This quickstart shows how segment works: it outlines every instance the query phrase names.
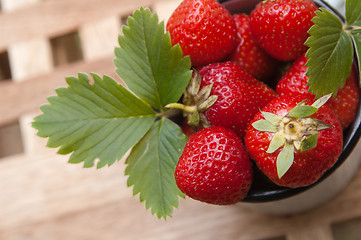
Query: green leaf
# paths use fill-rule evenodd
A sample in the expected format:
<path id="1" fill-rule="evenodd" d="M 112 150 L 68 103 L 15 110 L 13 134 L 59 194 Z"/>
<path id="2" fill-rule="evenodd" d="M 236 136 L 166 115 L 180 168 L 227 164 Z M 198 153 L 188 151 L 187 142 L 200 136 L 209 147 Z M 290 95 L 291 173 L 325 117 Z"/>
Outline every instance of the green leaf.
<path id="1" fill-rule="evenodd" d="M 353 58 L 353 45 L 348 33 L 345 32 L 343 24 L 339 18 L 324 8 L 320 8 L 320 11 L 316 11 L 317 16 L 313 18 L 314 25 L 309 30 L 310 35 L 305 44 L 310 47 L 306 54 L 309 59 L 306 65 L 308 68 L 307 74 L 309 77 L 308 84 L 310 87 L 310 91 L 318 97 L 332 92 L 334 96 L 338 91 L 338 89 L 344 85 L 345 81 L 350 75 Z"/>
<path id="2" fill-rule="evenodd" d="M 318 108 L 317 108 L 313 106 L 307 105 L 300 105 L 302 106 L 297 106 L 293 108 L 288 112 L 287 117 L 298 118 L 303 118 L 308 117 L 312 115 L 317 112 Z"/>
<path id="3" fill-rule="evenodd" d="M 285 140 L 284 136 L 282 136 L 278 131 L 273 137 L 268 148 L 266 152 L 268 153 L 272 153 L 274 152 L 285 144 L 286 140 Z"/>
<path id="4" fill-rule="evenodd" d="M 361 26 L 361 5 L 359 0 L 346 0 L 346 20 L 348 25 L 356 25 Z"/>
<path id="5" fill-rule="evenodd" d="M 356 56 L 358 63 L 359 68 L 358 76 L 361 76 L 361 29 L 359 30 L 357 30 L 351 31 L 351 35 L 353 43 L 355 47 Z M 361 79 L 360 80 L 361 82 Z"/>
<path id="6" fill-rule="evenodd" d="M 283 148 L 282 150 L 277 157 L 276 164 L 278 177 L 281 179 L 283 175 L 287 172 L 292 165 L 294 160 L 294 148 L 293 144 L 289 143 L 286 143 Z"/>
<path id="7" fill-rule="evenodd" d="M 110 165 L 121 158 L 129 149 L 139 141 L 151 126 L 156 117 L 155 113 L 151 107 L 133 95 L 121 85 L 105 75 L 103 79 L 93 73 L 94 84 L 90 85 L 88 75 L 79 73 L 78 78 L 70 77 L 66 79 L 69 87 L 65 88 L 59 88 L 56 90 L 57 96 L 48 97 L 49 104 L 41 106 L 41 110 L 43 114 L 35 118 L 32 126 L 38 130 L 38 135 L 42 137 L 49 137 L 47 146 L 52 148 L 60 147 L 58 154 L 67 154 L 72 152 L 69 162 L 74 163 L 84 162 L 84 167 L 90 167 L 94 165 L 95 159 L 99 159 L 97 166 L 99 168 L 106 165 Z"/>
<path id="8" fill-rule="evenodd" d="M 356 58 L 358 63 L 359 69 L 358 75 L 361 76 L 361 23 L 361 6 L 359 0 L 347 0 L 346 3 L 346 20 L 347 24 L 346 29 L 348 29 L 355 49 Z"/>
<path id="9" fill-rule="evenodd" d="M 178 207 L 178 196 L 184 197 L 176 185 L 174 176 L 175 168 L 186 142 L 186 136 L 181 132 L 180 127 L 169 120 L 163 118 L 159 121 L 155 122 L 151 129 L 147 133 L 133 148 L 127 160 L 127 164 L 126 173 L 129 177 L 127 183 L 130 186 L 134 185 L 133 191 L 134 195 L 140 193 L 140 201 L 146 201 L 146 209 L 151 208 L 152 214 L 156 214 L 158 218 L 170 216 L 173 211 L 173 207 Z"/>
<path id="10" fill-rule="evenodd" d="M 312 105 L 314 107 L 318 109 L 324 105 L 332 96 L 332 94 L 328 94 L 328 95 L 323 96 L 316 100 Z"/>
<path id="11" fill-rule="evenodd" d="M 275 126 L 270 122 L 264 119 L 262 119 L 257 121 L 253 123 L 252 122 L 252 126 L 257 130 L 262 131 L 275 132 L 277 131 L 277 127 Z"/>
<path id="12" fill-rule="evenodd" d="M 176 102 L 179 100 L 187 85 L 191 76 L 191 64 L 189 56 L 184 57 L 181 49 L 179 45 L 172 46 L 169 32 L 165 33 L 163 22 L 158 23 L 158 16 L 151 13 L 149 9 L 140 8 L 134 12 L 133 16 L 128 18 L 128 26 L 123 26 L 123 36 L 119 35 L 119 48 L 116 48 L 115 53 L 116 57 L 114 61 L 117 68 L 116 71 L 132 92 L 139 97 L 155 108 L 159 110 L 168 104 Z"/>
<path id="13" fill-rule="evenodd" d="M 301 151 L 304 151 L 309 150 L 317 146 L 318 138 L 318 133 L 316 133 L 303 140 L 301 146 Z"/>
<path id="14" fill-rule="evenodd" d="M 273 113 L 272 113 L 261 111 L 262 114 L 265 119 L 273 125 L 277 126 L 282 120 L 284 118 L 281 116 L 279 116 Z"/>

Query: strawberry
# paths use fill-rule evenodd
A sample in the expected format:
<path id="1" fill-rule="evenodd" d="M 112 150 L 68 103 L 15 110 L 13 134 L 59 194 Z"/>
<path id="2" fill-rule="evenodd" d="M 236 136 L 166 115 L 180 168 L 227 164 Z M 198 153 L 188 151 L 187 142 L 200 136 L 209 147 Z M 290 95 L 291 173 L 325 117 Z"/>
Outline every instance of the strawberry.
<path id="1" fill-rule="evenodd" d="M 253 35 L 258 44 L 269 54 L 275 58 L 281 60 L 294 60 L 299 56 L 305 52 L 307 48 L 304 44 L 309 35 L 308 30 L 313 24 L 311 20 L 315 15 L 315 11 L 319 8 L 310 0 L 265 0 L 258 4 L 254 10 L 250 13 L 250 28 Z"/>
<path id="2" fill-rule="evenodd" d="M 184 134 L 189 138 L 195 133 L 203 128 L 201 125 L 200 125 L 196 127 L 192 126 L 187 123 L 188 122 L 184 120 L 181 124 L 181 129 L 183 133 Z"/>
<path id="3" fill-rule="evenodd" d="M 250 31 L 249 24 L 249 16 L 245 14 L 234 14 L 233 17 L 236 24 L 237 32 L 237 46 L 228 59 L 239 64 L 243 68 L 247 71 L 258 80 L 264 81 L 268 79 L 275 73 L 277 61 L 271 57 L 261 48 L 256 44 Z"/>
<path id="4" fill-rule="evenodd" d="M 199 72 L 202 77 L 201 88 L 208 85 L 213 84 L 210 94 L 218 96 L 217 101 L 204 112 L 205 117 L 211 125 L 222 126 L 232 130 L 240 137 L 243 138 L 248 124 L 257 112 L 272 99 L 276 96 L 275 92 L 265 84 L 257 80 L 236 64 L 229 62 L 223 63 L 216 63 L 205 66 L 199 69 Z"/>
<path id="5" fill-rule="evenodd" d="M 261 110 L 254 118 L 248 127 L 245 142 L 246 147 L 250 156 L 255 162 L 260 170 L 272 181 L 278 185 L 294 188 L 298 187 L 307 186 L 316 182 L 329 169 L 333 166 L 342 152 L 343 142 L 343 138 L 341 126 L 337 118 L 332 110 L 324 104 L 331 95 L 325 96 L 316 101 L 305 101 L 305 96 L 299 95 L 283 95 L 274 99 Z"/>
<path id="6" fill-rule="evenodd" d="M 193 66 L 199 66 L 208 64 L 214 62 L 220 61 L 226 57 L 234 48 L 236 43 L 236 27 L 233 19 L 230 13 L 224 7 L 214 0 L 183 0 L 179 6 L 174 11 L 168 21 L 166 27 L 170 34 L 173 45 L 179 43 L 183 51 L 183 55 L 189 55 Z"/>
<path id="7" fill-rule="evenodd" d="M 355 69 L 353 67 L 350 77 L 346 80 L 345 84 L 338 92 L 335 97 L 331 98 L 327 103 L 330 108 L 334 110 L 341 123 L 343 129 L 347 128 L 352 122 L 355 118 L 358 106 L 359 98 L 359 90 L 355 73 Z M 278 83 L 275 91 L 279 94 L 286 94 L 290 95 L 301 94 L 306 95 L 309 99 L 314 99 L 316 96 L 309 92 L 309 87 L 307 84 L 309 78 L 306 74 L 308 69 L 305 65 L 308 59 L 304 54 L 297 59 L 289 70 L 285 74 Z"/>
<path id="8" fill-rule="evenodd" d="M 175 174 L 176 183 L 181 191 L 193 199 L 212 204 L 222 205 L 233 204 L 242 200 L 247 194 L 250 188 L 252 181 L 252 171 L 251 162 L 246 152 L 242 141 L 231 131 L 225 128 L 213 126 L 208 128 L 203 129 L 196 133 L 188 140 L 176 167 Z"/>

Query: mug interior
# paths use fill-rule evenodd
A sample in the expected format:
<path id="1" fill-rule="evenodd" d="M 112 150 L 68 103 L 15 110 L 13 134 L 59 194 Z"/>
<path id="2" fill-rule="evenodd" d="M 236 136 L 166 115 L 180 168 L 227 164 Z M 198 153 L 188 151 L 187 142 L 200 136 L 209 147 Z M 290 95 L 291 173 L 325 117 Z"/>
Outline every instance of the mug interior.
<path id="1" fill-rule="evenodd" d="M 303 192 L 321 182 L 342 165 L 342 164 L 348 157 L 356 145 L 361 135 L 361 117 L 360 110 L 361 94 L 360 96 L 358 110 L 355 120 L 348 128 L 344 130 L 344 143 L 343 150 L 336 164 L 330 169 L 315 183 L 309 186 L 297 188 L 282 187 L 275 184 L 268 179 L 261 171 L 254 167 L 254 181 L 250 190 L 247 196 L 242 202 L 265 202 L 284 199 Z M 233 14 L 236 13 L 249 13 L 261 0 L 219 0 L 223 6 Z M 323 7 L 336 14 L 345 23 L 345 18 L 334 8 L 322 0 L 312 0 L 319 7 Z M 357 70 L 357 79 L 361 79 Z M 357 64 L 357 60 L 353 62 Z M 358 70 L 360 66 L 356 66 Z"/>

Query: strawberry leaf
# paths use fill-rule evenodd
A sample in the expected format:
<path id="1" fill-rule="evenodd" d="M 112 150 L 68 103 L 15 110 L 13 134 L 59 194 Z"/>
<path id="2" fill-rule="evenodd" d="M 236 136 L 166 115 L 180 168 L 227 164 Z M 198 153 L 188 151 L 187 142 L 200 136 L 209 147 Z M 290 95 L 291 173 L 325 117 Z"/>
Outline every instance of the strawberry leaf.
<path id="1" fill-rule="evenodd" d="M 346 17 L 347 23 L 348 25 L 361 26 L 361 8 L 360 1 L 358 0 L 347 0 L 346 3 Z"/>
<path id="2" fill-rule="evenodd" d="M 314 25 L 309 30 L 310 35 L 305 44 L 310 47 L 306 54 L 309 59 L 306 65 L 308 69 L 307 73 L 309 77 L 308 85 L 310 86 L 310 91 L 318 97 L 332 92 L 334 96 L 338 91 L 338 89 L 344 85 L 346 78 L 350 76 L 351 69 L 353 58 L 353 45 L 348 33 L 346 31 L 342 22 L 339 18 L 325 8 L 321 8 L 316 13 L 317 16 L 313 18 Z"/>
<path id="3" fill-rule="evenodd" d="M 357 30 L 351 31 L 351 35 L 352 39 L 356 52 L 356 56 L 358 63 L 359 68 L 359 72 L 358 76 L 361 76 L 361 29 L 359 30 Z M 361 82 L 361 79 L 360 80 Z"/>
<path id="4" fill-rule="evenodd" d="M 350 30 L 350 35 L 352 39 L 354 46 L 355 50 L 356 58 L 358 62 L 359 70 L 359 76 L 361 76 L 361 13 L 361 6 L 359 0 L 347 0 L 346 3 L 346 13 L 347 29 Z"/>
<path id="5" fill-rule="evenodd" d="M 146 202 L 146 209 L 151 208 L 152 214 L 156 214 L 158 218 L 170 216 L 174 207 L 178 207 L 178 195 L 184 197 L 183 193 L 177 188 L 174 177 L 175 167 L 183 149 L 186 141 L 186 137 L 181 131 L 179 127 L 167 119 L 163 118 L 156 122 L 142 139 L 135 145 L 127 159 L 127 164 L 126 173 L 129 177 L 127 182 L 128 186 L 134 185 L 133 192 L 134 195 L 140 193 L 140 200 Z"/>
<path id="6" fill-rule="evenodd" d="M 278 156 L 276 161 L 277 173 L 279 178 L 283 178 L 282 177 L 289 169 L 292 165 L 294 160 L 294 147 L 292 143 L 287 143 L 286 141 L 286 143 L 281 151 Z"/>
<path id="7" fill-rule="evenodd" d="M 123 27 L 123 34 L 118 37 L 120 47 L 115 50 L 116 57 L 114 61 L 117 68 L 116 71 L 133 93 L 156 109 L 160 110 L 169 103 L 177 102 L 183 93 L 191 77 L 191 62 L 188 56 L 184 57 L 181 49 L 179 45 L 172 46 L 169 33 L 164 33 L 164 22 L 158 23 L 158 16 L 151 13 L 149 9 L 140 8 L 134 12 L 133 16 L 128 18 L 128 26 Z"/>
<path id="8" fill-rule="evenodd" d="M 99 168 L 106 165 L 110 165 L 121 158 L 131 147 L 139 141 L 151 126 L 156 117 L 155 113 L 150 106 L 141 101 L 122 86 L 109 77 L 105 76 L 101 78 L 97 75 L 93 74 L 94 84 L 90 85 L 88 75 L 79 73 L 78 78 L 70 77 L 66 79 L 69 87 L 65 88 L 59 88 L 56 90 L 57 96 L 48 97 L 49 104 L 41 106 L 43 114 L 35 118 L 32 126 L 38 130 L 38 135 L 42 137 L 50 137 L 46 146 L 54 148 L 60 147 L 58 154 L 65 154 L 72 153 L 69 160 L 70 163 L 77 163 L 84 162 L 84 167 L 90 167 L 94 165 L 95 159 L 99 159 L 97 166 Z"/>
<path id="9" fill-rule="evenodd" d="M 129 175 L 128 185 L 134 185 L 133 190 L 134 194 L 140 193 L 140 200 L 146 202 L 146 209 L 151 208 L 151 212 L 160 218 L 169 216 L 178 204 L 178 196 L 184 196 L 177 187 L 173 175 L 176 164 L 186 142 L 186 138 L 179 126 L 166 119 L 168 111 L 162 108 L 169 103 L 178 102 L 188 83 L 191 75 L 191 66 L 189 57 L 184 57 L 180 47 L 176 46 L 172 47 L 169 34 L 164 32 L 164 23 L 158 24 L 158 18 L 156 14 L 151 14 L 149 9 L 135 10 L 133 17 L 129 17 L 128 26 L 123 28 L 124 35 L 119 37 L 119 48 L 115 50 L 116 57 L 114 61 L 119 75 L 128 86 L 129 90 L 108 76 L 100 77 L 96 74 L 92 74 L 95 83 L 91 84 L 88 75 L 80 73 L 77 78 L 73 77 L 66 78 L 69 87 L 56 89 L 57 96 L 48 97 L 49 104 L 40 107 L 43 113 L 34 119 L 33 127 L 38 130 L 38 136 L 49 138 L 47 146 L 55 148 L 59 146 L 59 154 L 71 154 L 69 162 L 74 163 L 84 162 L 84 167 L 91 167 L 97 159 L 97 168 L 112 164 L 121 158 L 128 152 L 126 174 Z"/>

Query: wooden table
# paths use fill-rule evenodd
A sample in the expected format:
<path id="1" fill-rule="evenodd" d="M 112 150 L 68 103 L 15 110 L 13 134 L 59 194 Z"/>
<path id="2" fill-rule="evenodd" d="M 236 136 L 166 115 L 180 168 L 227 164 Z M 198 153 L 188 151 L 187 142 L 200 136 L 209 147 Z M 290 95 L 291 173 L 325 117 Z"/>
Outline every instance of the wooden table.
<path id="1" fill-rule="evenodd" d="M 247 209 L 239 205 L 221 207 L 204 204 L 188 199 L 182 199 L 173 216 L 165 221 L 152 216 L 126 186 L 123 162 L 119 162 L 108 168 L 99 169 L 83 169 L 81 165 L 67 164 L 68 156 L 57 155 L 55 149 L 45 148 L 46 140 L 38 138 L 30 125 L 33 117 L 39 114 L 39 106 L 45 102 L 47 96 L 54 95 L 54 89 L 65 85 L 64 76 L 74 76 L 79 72 L 94 72 L 114 76 L 113 52 L 121 26 L 125 18 L 135 9 L 141 6 L 147 6 L 159 14 L 161 19 L 165 19 L 180 1 L 134 0 L 0 0 L 1 5 L 0 22 L 0 204 L 0 240 L 43 240 L 64 239 L 87 240 L 100 239 L 104 240 L 133 239 L 139 240 L 184 239 L 210 240 L 215 239 L 237 240 L 246 239 L 250 240 L 283 239 L 292 240 L 327 239 L 361 239 L 361 169 L 343 192 L 330 202 L 311 212 L 293 216 L 281 217 L 270 216 Z"/>

